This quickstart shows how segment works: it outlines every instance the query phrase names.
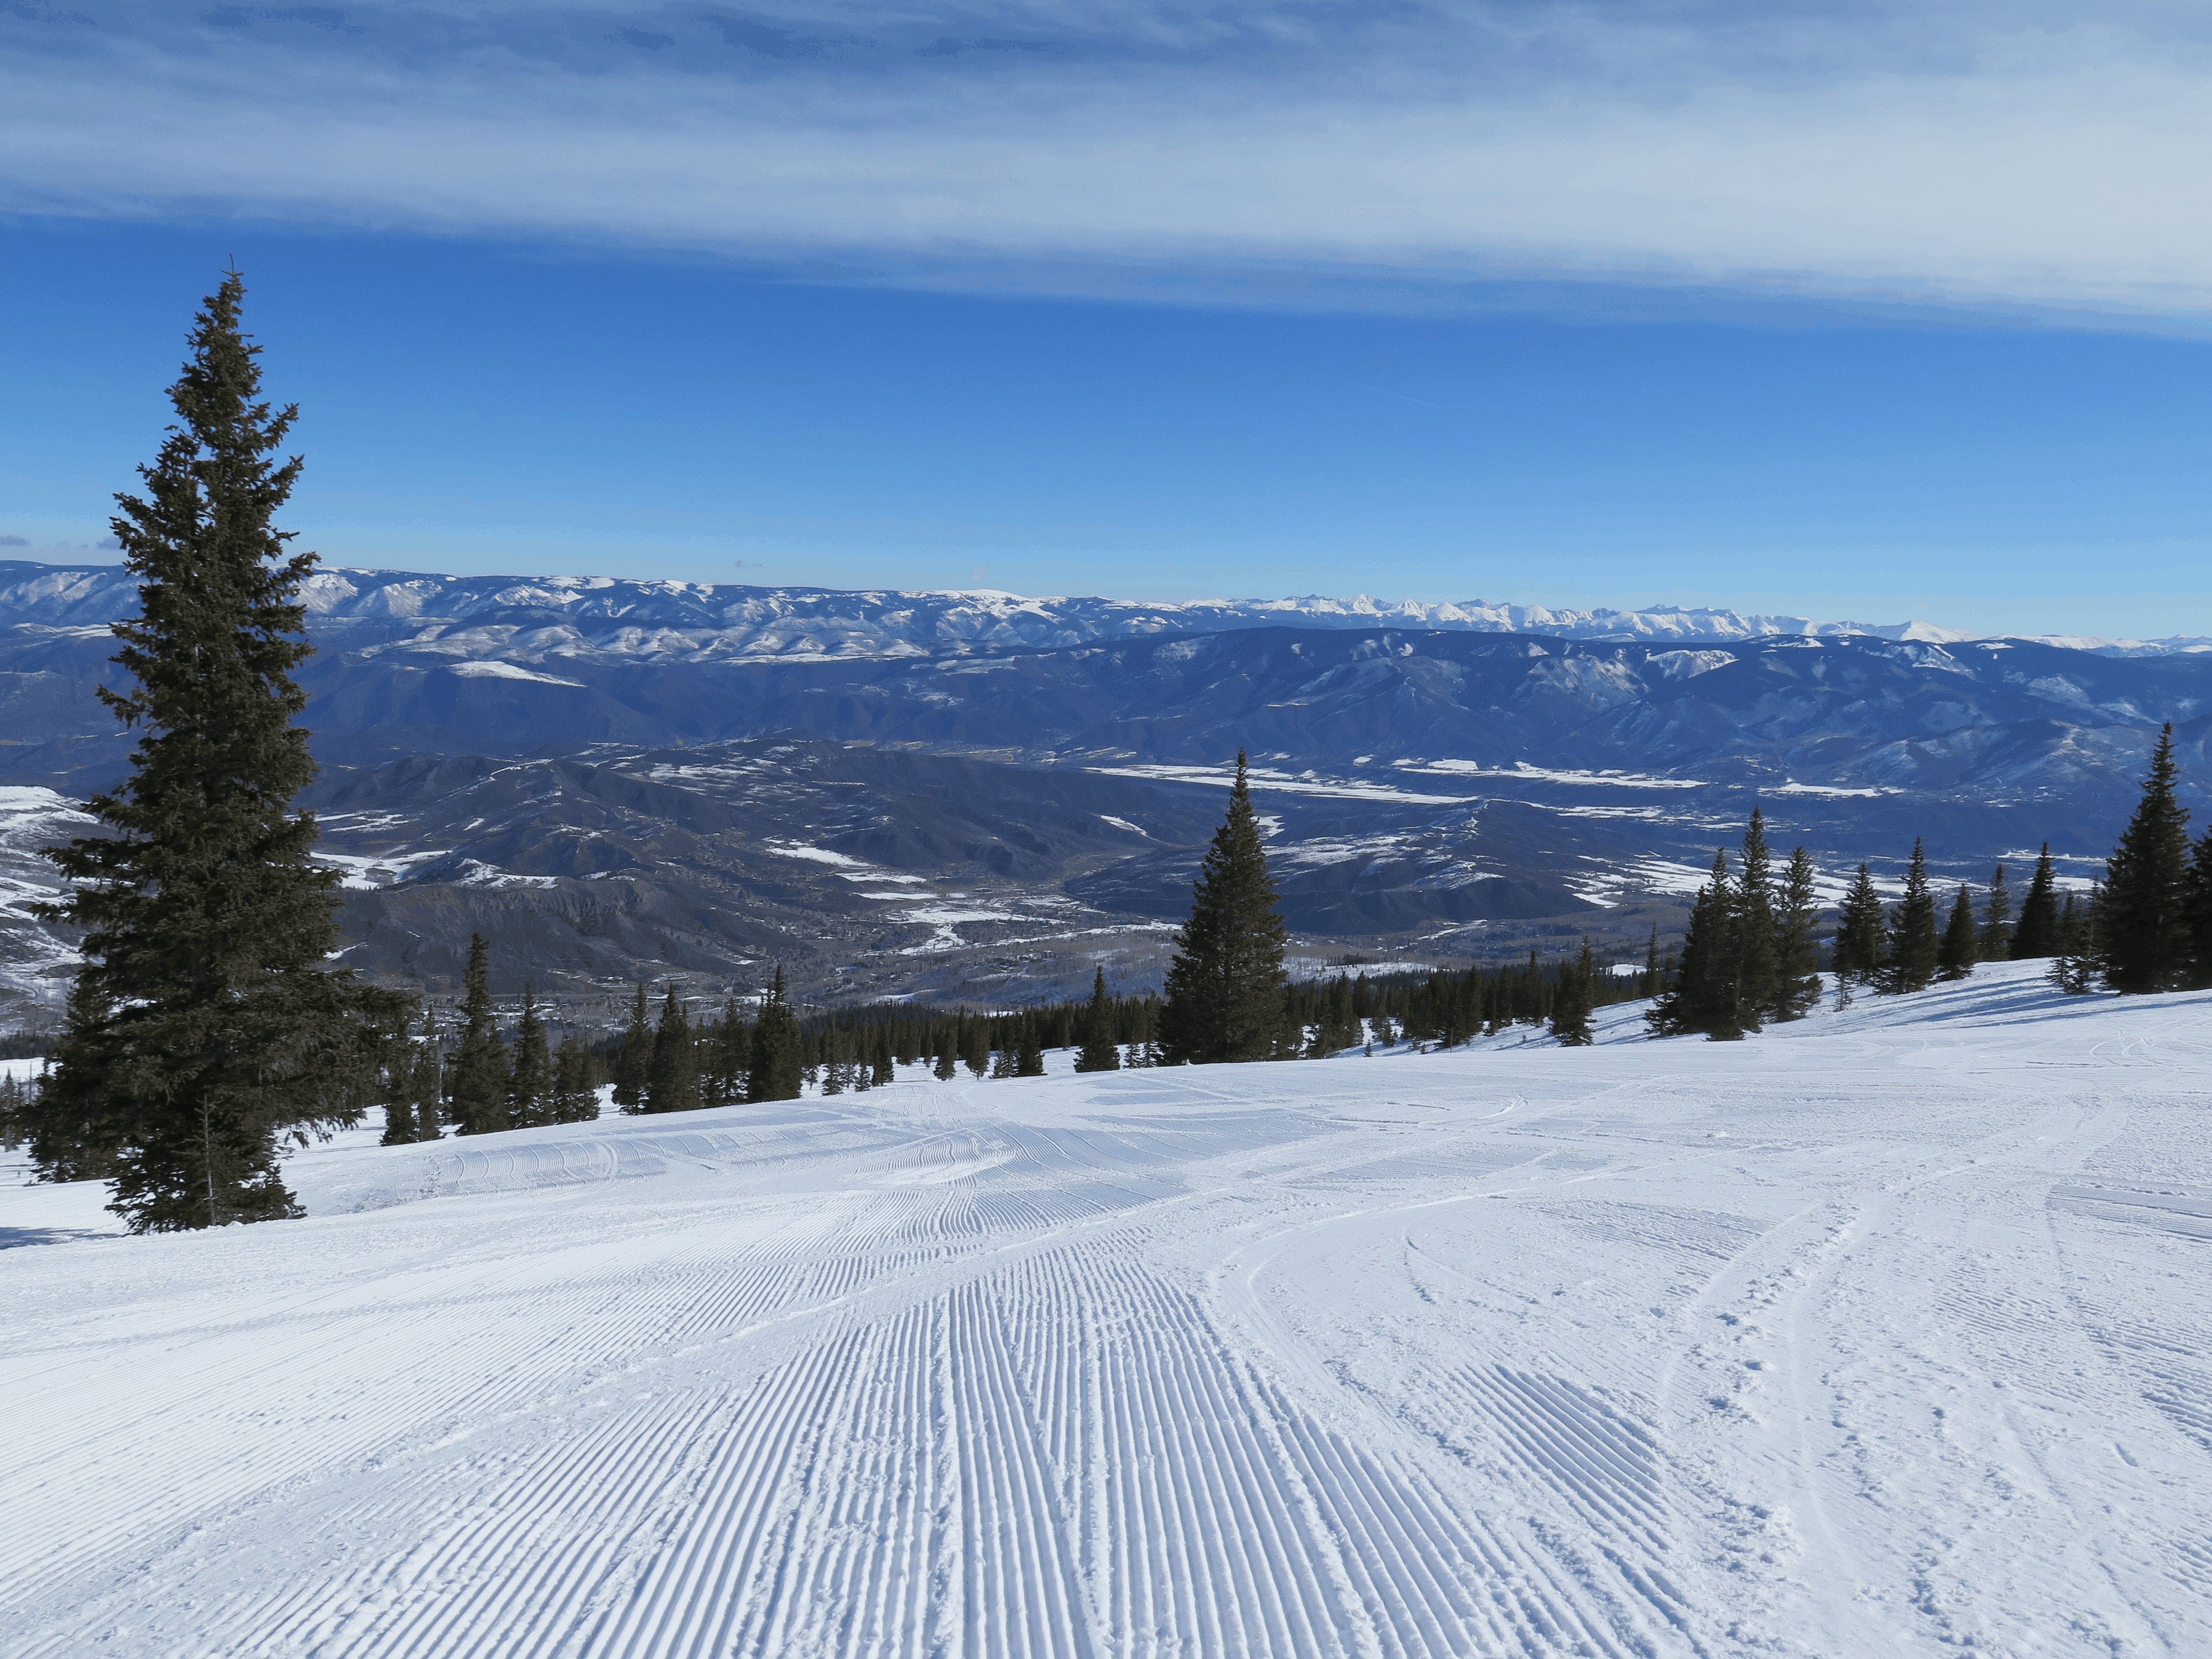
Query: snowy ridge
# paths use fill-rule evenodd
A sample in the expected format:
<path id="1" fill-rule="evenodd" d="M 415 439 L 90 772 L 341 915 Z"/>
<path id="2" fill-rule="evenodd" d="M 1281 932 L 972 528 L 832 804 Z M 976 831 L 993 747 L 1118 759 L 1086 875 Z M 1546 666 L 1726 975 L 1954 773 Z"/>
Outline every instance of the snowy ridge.
<path id="1" fill-rule="evenodd" d="M 328 568 L 310 579 L 302 595 L 319 632 L 344 632 L 366 623 L 408 624 L 415 640 L 436 639 L 455 654 L 606 654 L 691 660 L 778 656 L 896 657 L 967 648 L 1058 648 L 1109 640 L 1273 626 L 1342 629 L 1386 627 L 1645 642 L 1738 641 L 1787 635 L 1862 636 L 1942 642 L 1972 636 L 1920 622 L 1879 625 L 1667 606 L 1631 611 L 1455 602 L 1382 601 L 1367 596 L 1151 602 L 1067 596 L 1030 598 L 1000 591 L 854 591 L 569 576 L 467 577 Z M 76 628 L 109 623 L 136 608 L 136 584 L 120 567 L 64 568 L 0 561 L 0 622 Z"/>
<path id="2" fill-rule="evenodd" d="M 1870 999 L 1739 1045 L 1635 1041 L 1636 1007 L 1607 1011 L 1598 1048 L 1511 1042 L 1449 1054 L 970 1084 L 907 1077 L 867 1094 L 380 1150 L 366 1130 L 292 1164 L 310 1221 L 146 1241 L 82 1236 L 107 1222 L 87 1188 L 0 1188 L 0 1239 L 48 1247 L 0 1250 L 11 1339 L 0 1356 L 12 1427 L 0 1453 L 0 1607 L 14 1656 L 140 1655 L 313 1652 L 325 1659 L 924 1656 L 1573 1656 L 1645 1659 L 2212 1651 L 2212 1555 L 2197 1497 L 2212 1468 L 2211 1157 L 2202 1133 L 2212 996 L 2061 999 L 2022 963 L 1910 999 Z"/>

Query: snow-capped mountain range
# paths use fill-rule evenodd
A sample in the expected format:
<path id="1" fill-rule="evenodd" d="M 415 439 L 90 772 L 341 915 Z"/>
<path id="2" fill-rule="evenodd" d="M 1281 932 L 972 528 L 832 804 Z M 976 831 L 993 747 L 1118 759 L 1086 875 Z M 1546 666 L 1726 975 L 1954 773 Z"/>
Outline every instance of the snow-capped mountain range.
<path id="1" fill-rule="evenodd" d="M 455 576 L 386 570 L 327 568 L 310 578 L 302 594 L 318 634 L 363 643 L 380 635 L 456 654 L 529 659 L 582 655 L 701 661 L 774 657 L 897 658 L 964 650 L 1055 649 L 1104 641 L 1270 627 L 1408 629 L 1527 635 L 1586 641 L 1676 644 L 1730 643 L 1789 636 L 1871 638 L 1947 644 L 1982 636 L 1919 621 L 1884 625 L 1669 605 L 1632 611 L 1316 596 L 1163 602 L 1076 596 L 1033 598 L 997 590 L 921 591 L 777 587 L 579 576 Z M 120 566 L 60 567 L 0 561 L 0 618 L 56 627 L 104 626 L 136 607 L 136 580 Z M 2049 642 L 2117 655 L 2212 649 L 2212 641 L 2186 637 L 2153 641 L 2064 637 Z"/>
<path id="2" fill-rule="evenodd" d="M 501 983 L 577 998 L 674 975 L 715 996 L 781 962 L 807 995 L 1008 1000 L 1087 987 L 1097 960 L 1133 983 L 1155 978 L 1237 750 L 1250 751 L 1287 920 L 1316 961 L 1348 951 L 1424 962 L 1552 950 L 1583 936 L 1638 957 L 1650 927 L 1679 926 L 1683 900 L 1758 802 L 1781 846 L 1807 845 L 1832 888 L 1864 858 L 1887 876 L 1920 837 L 1947 879 L 1976 879 L 2046 842 L 2083 878 L 2112 843 L 2161 722 L 2173 721 L 2186 800 L 2212 807 L 2212 661 L 2197 641 L 1972 640 L 1917 623 L 1880 628 L 1717 611 L 1579 611 L 1315 599 L 1153 605 L 1120 600 L 323 570 L 307 588 L 316 652 L 300 670 L 321 775 L 309 799 L 325 827 L 320 854 L 346 877 L 346 963 L 435 988 L 452 981 L 471 930 L 493 939 Z M 83 830 L 70 805 L 123 773 L 132 743 L 94 696 L 116 673 L 110 625 L 137 605 L 127 571 L 0 564 L 0 989 L 52 1002 L 68 953 L 27 912 L 53 879 L 35 848 Z"/>

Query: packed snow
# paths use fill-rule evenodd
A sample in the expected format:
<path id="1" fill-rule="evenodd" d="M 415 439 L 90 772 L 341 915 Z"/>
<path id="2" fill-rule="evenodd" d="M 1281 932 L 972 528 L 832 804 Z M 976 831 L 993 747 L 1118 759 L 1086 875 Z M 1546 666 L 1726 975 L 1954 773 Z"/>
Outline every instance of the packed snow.
<path id="1" fill-rule="evenodd" d="M 110 1237 L 96 1188 L 0 1190 L 8 1323 L 0 1620 L 10 1656 L 1336 1656 L 2202 1655 L 2212 1651 L 2212 995 L 2063 999 L 2022 966 L 1906 1000 L 1872 998 L 1739 1045 L 1640 1041 L 1634 1007 L 1606 1012 L 1600 1046 L 1574 1052 L 1516 1031 L 1449 1053 L 943 1085 L 919 1074 L 864 1094 L 380 1150 L 367 1129 L 293 1161 L 308 1221 L 140 1240 Z"/>

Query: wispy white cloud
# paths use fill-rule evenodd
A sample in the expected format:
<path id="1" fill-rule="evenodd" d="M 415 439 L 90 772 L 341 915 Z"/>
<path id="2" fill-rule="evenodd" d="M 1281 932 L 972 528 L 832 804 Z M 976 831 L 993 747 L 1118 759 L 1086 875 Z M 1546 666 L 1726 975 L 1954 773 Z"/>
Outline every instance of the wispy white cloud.
<path id="1" fill-rule="evenodd" d="M 2212 222 L 2195 207 L 2212 165 L 2212 79 L 2202 18 L 2189 11 L 2115 9 L 2088 28 L 2055 8 L 1650 5 L 1279 6 L 1228 11 L 1066 4 L 893 12 L 847 5 L 769 15 L 711 7 L 233 7 L 150 14 L 60 0 L 0 8 L 0 189 L 17 210 L 85 214 L 228 214 L 710 249 L 771 262 L 838 260 L 940 282 L 1139 287 L 1158 271 L 1240 273 L 1279 299 L 1304 283 L 1343 304 L 1365 288 L 1553 277 L 2195 318 L 2212 313 Z"/>

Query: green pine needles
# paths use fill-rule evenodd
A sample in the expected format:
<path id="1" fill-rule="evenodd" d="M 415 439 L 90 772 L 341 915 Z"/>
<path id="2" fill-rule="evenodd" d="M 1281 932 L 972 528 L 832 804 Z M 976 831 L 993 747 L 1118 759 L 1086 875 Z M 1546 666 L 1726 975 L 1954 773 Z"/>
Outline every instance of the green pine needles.
<path id="1" fill-rule="evenodd" d="M 123 646 L 112 659 L 137 684 L 99 695 L 125 726 L 141 731 L 127 781 L 86 804 L 110 833 L 47 851 L 76 889 L 45 915 L 82 932 L 85 958 L 33 1150 L 46 1172 L 100 1175 L 113 1182 L 112 1209 L 140 1233 L 297 1216 L 276 1164 L 285 1138 L 349 1123 L 359 1109 L 360 1081 L 404 1029 L 411 1002 L 322 967 L 336 941 L 337 872 L 311 862 L 316 821 L 292 802 L 315 774 L 306 730 L 292 724 L 307 701 L 290 673 L 309 653 L 297 590 L 316 556 L 290 553 L 273 521 L 300 477 L 301 459 L 276 460 L 297 412 L 261 401 L 257 351 L 239 329 L 243 280 L 232 271 L 195 320 L 189 359 L 169 395 L 179 419 L 143 477 L 143 495 L 118 495 L 113 528 L 129 568 L 142 578 L 140 615 L 114 627 Z"/>
<path id="2" fill-rule="evenodd" d="M 1275 908 L 1275 895 L 1249 791 L 1246 756 L 1239 750 L 1228 812 L 1203 862 L 1189 917 L 1181 930 L 1165 980 L 1158 1034 L 1168 1063 L 1215 1063 L 1273 1059 L 1282 1046 L 1285 1017 L 1285 927 Z"/>

